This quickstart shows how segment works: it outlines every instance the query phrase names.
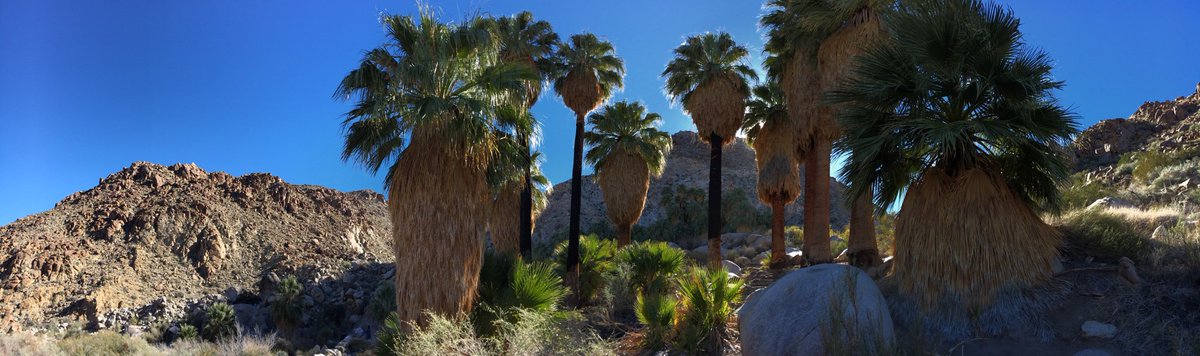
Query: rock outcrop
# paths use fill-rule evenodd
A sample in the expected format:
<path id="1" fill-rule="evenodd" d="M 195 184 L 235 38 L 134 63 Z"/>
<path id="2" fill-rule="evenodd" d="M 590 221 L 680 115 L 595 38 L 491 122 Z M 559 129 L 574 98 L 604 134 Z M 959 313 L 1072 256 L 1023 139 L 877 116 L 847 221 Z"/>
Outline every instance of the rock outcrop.
<path id="1" fill-rule="evenodd" d="M 672 135 L 673 147 L 667 159 L 663 175 L 651 180 L 645 207 L 637 226 L 648 226 L 665 217 L 665 209 L 660 204 L 664 192 L 668 187 L 682 186 L 707 190 L 709 163 L 709 146 L 700 140 L 695 132 L 682 131 Z M 722 191 L 726 194 L 739 189 L 757 209 L 766 212 L 770 209 L 755 197 L 757 178 L 754 151 L 740 138 L 724 148 L 722 160 Z M 538 220 L 534 237 L 536 241 L 544 241 L 554 234 L 566 231 L 569 222 L 570 180 L 554 185 L 547 209 Z M 602 195 L 592 176 L 583 176 L 581 203 L 581 225 L 583 229 L 607 221 Z M 848 222 L 849 216 L 843 200 L 844 186 L 830 178 L 832 182 L 831 187 L 833 207 L 831 214 L 832 227 L 842 227 Z M 803 196 L 786 206 L 787 225 L 803 225 Z"/>
<path id="2" fill-rule="evenodd" d="M 1121 155 L 1128 152 L 1139 151 L 1152 146 L 1162 150 L 1172 150 L 1200 145 L 1200 85 L 1197 85 L 1197 91 L 1193 94 L 1166 101 L 1146 102 L 1129 117 L 1103 120 L 1083 131 L 1072 146 L 1076 160 L 1076 169 L 1081 171 L 1098 170 L 1103 171 L 1116 163 Z"/>
<path id="3" fill-rule="evenodd" d="M 112 315 L 127 314 L 139 317 L 137 310 L 158 310 L 153 305 L 177 304 L 215 294 L 230 288 L 258 292 L 261 283 L 268 275 L 295 274 L 310 286 L 346 275 L 354 264 L 388 264 L 393 260 L 389 222 L 383 196 L 371 191 L 340 192 L 323 187 L 289 184 L 274 176 L 260 172 L 237 177 L 221 172 L 206 172 L 193 164 L 160 165 L 140 161 L 101 180 L 97 187 L 68 196 L 48 211 L 26 217 L 0 228 L 0 332 L 61 323 L 89 324 L 93 327 L 112 327 Z M 360 291 L 355 299 L 344 299 L 342 291 L 335 291 L 341 307 L 360 307 L 366 303 Z M 376 282 L 364 282 L 372 293 L 384 276 L 375 276 Z"/>

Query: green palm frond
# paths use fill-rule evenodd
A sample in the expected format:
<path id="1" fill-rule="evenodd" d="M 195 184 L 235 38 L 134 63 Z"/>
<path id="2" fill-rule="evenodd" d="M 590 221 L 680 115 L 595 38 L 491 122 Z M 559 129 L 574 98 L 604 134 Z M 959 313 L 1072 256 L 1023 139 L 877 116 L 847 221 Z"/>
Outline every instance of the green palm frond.
<path id="1" fill-rule="evenodd" d="M 588 121 L 592 126 L 591 130 L 583 134 L 586 145 L 590 147 L 586 154 L 586 162 L 594 167 L 597 173 L 604 171 L 606 160 L 610 155 L 619 150 L 636 154 L 645 161 L 649 170 L 654 177 L 660 175 L 665 167 L 666 159 L 672 144 L 671 136 L 665 132 L 658 130 L 655 125 L 662 119 L 658 113 L 649 113 L 641 103 L 621 101 L 606 106 L 601 110 L 589 116 Z"/>
<path id="2" fill-rule="evenodd" d="M 570 36 L 570 42 L 561 44 L 551 62 L 542 64 L 554 80 L 553 85 L 556 92 L 562 93 L 566 90 L 565 81 L 567 74 L 573 71 L 579 71 L 592 74 L 597 78 L 601 98 L 609 98 L 615 90 L 623 88 L 623 79 L 625 72 L 624 61 L 616 55 L 615 47 L 610 43 L 591 33 L 583 33 Z"/>
<path id="3" fill-rule="evenodd" d="M 524 11 L 514 15 L 493 19 L 493 31 L 500 43 L 499 54 L 502 61 L 513 62 L 531 66 L 538 76 L 538 80 L 531 84 L 540 88 L 548 83 L 552 79 L 555 50 L 559 43 L 559 37 L 553 30 L 549 22 L 535 20 L 529 11 Z M 522 98 L 522 101 L 528 101 L 529 98 Z"/>
<path id="4" fill-rule="evenodd" d="M 949 173 L 977 167 L 999 170 L 1011 188 L 1033 206 L 1052 210 L 1058 205 L 1057 185 L 1068 177 L 1069 170 L 1064 147 L 1076 131 L 1075 115 L 1058 104 L 1052 93 L 1063 85 L 1052 77 L 1049 56 L 1024 44 L 1016 16 L 1000 5 L 987 5 L 975 0 L 909 1 L 884 19 L 895 40 L 879 44 L 859 58 L 852 77 L 841 90 L 831 93 L 831 101 L 847 104 L 839 119 L 847 135 L 837 146 L 837 151 L 848 158 L 840 177 L 851 184 L 852 197 L 873 186 L 878 193 L 874 198 L 879 206 L 889 206 L 924 169 L 941 169 Z"/>
<path id="5" fill-rule="evenodd" d="M 782 90 L 776 81 L 769 81 L 768 83 L 754 87 L 752 91 L 752 98 L 747 104 L 747 112 L 741 129 L 745 134 L 748 142 L 752 144 L 758 136 L 759 131 L 769 123 L 778 120 L 788 120 L 786 103 Z"/>
<path id="6" fill-rule="evenodd" d="M 443 142 L 449 150 L 460 153 L 467 162 L 486 162 L 494 151 L 497 129 L 495 110 L 507 102 L 512 94 L 520 91 L 531 80 L 536 80 L 536 74 L 528 68 L 498 62 L 499 47 L 485 20 L 471 19 L 458 23 L 438 21 L 431 9 L 423 8 L 417 17 L 393 15 L 382 18 L 388 40 L 379 47 L 366 52 L 358 67 L 344 77 L 335 92 L 335 98 L 353 102 L 353 108 L 346 113 L 343 123 L 346 131 L 343 159 L 358 162 L 374 173 L 391 162 L 385 182 L 385 189 L 390 189 L 391 177 L 395 170 L 394 164 L 406 149 L 406 138 L 412 135 L 429 135 Z"/>
<path id="7" fill-rule="evenodd" d="M 730 34 L 723 32 L 709 33 L 688 37 L 674 52 L 675 56 L 661 74 L 667 81 L 664 89 L 671 100 L 683 103 L 687 102 L 693 92 L 699 87 L 713 79 L 732 78 L 738 81 L 741 95 L 749 95 L 750 83 L 757 80 L 757 73 L 746 63 L 749 53 L 746 47 L 736 43 Z"/>

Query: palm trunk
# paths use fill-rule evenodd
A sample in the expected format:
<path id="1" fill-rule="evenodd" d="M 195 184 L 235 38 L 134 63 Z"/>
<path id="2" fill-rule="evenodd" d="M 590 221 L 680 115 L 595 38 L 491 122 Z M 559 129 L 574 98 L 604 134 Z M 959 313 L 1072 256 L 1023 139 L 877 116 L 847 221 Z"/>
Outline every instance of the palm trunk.
<path id="1" fill-rule="evenodd" d="M 803 250 L 808 264 L 818 264 L 832 262 L 832 257 L 828 232 L 830 228 L 830 199 L 829 172 L 831 144 L 828 140 L 815 140 L 812 151 L 805 165 L 805 201 L 804 243 Z"/>
<path id="2" fill-rule="evenodd" d="M 710 163 L 708 213 L 708 257 L 710 265 L 715 268 L 720 266 L 722 261 L 721 246 L 721 232 L 722 228 L 721 203 L 722 194 L 721 190 L 722 138 L 715 133 L 710 133 Z"/>
<path id="3" fill-rule="evenodd" d="M 531 180 L 532 160 L 532 156 L 529 151 L 529 144 L 528 137 L 522 137 L 522 142 L 524 143 L 527 156 L 524 179 L 524 186 L 521 193 L 519 226 L 520 232 L 519 248 L 521 255 L 524 259 L 528 261 L 532 260 L 532 184 Z"/>
<path id="4" fill-rule="evenodd" d="M 617 227 L 617 245 L 618 249 L 622 248 L 631 244 L 631 235 L 632 225 L 622 225 Z"/>
<path id="5" fill-rule="evenodd" d="M 780 269 L 786 266 L 787 257 L 786 252 L 786 243 L 784 227 L 785 207 L 784 202 L 780 200 L 772 201 L 772 228 L 770 260 L 769 265 L 771 269 Z"/>
<path id="6" fill-rule="evenodd" d="M 851 208 L 850 232 L 848 239 L 848 256 L 850 264 L 865 270 L 881 263 L 880 255 L 878 250 L 874 222 L 874 206 L 871 200 L 872 194 L 868 191 L 854 201 Z"/>
<path id="7" fill-rule="evenodd" d="M 579 298 L 578 264 L 580 260 L 579 251 L 581 203 L 581 182 L 584 122 L 584 113 L 576 113 L 577 118 L 575 130 L 570 207 L 570 217 L 569 222 L 567 260 L 568 274 L 567 278 L 576 297 L 577 304 L 582 305 L 583 300 Z"/>

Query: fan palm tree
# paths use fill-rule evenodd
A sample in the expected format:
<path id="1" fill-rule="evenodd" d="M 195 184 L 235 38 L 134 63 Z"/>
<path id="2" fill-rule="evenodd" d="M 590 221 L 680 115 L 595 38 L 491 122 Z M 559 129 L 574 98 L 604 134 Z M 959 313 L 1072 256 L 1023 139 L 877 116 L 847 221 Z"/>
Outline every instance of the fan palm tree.
<path id="1" fill-rule="evenodd" d="M 853 73 L 830 98 L 844 108 L 839 118 L 847 136 L 837 146 L 848 158 L 840 176 L 851 183 L 851 195 L 865 194 L 873 186 L 876 206 L 889 206 L 904 193 L 896 227 L 894 274 L 901 295 L 910 297 L 927 307 L 950 305 L 981 315 L 1000 293 L 1022 290 L 1051 280 L 1051 263 L 1061 236 L 1039 219 L 1038 211 L 1055 209 L 1058 199 L 1057 185 L 1068 177 L 1069 167 L 1063 148 L 1075 131 L 1074 115 L 1058 104 L 1051 92 L 1063 86 L 1052 78 L 1049 56 L 1023 44 L 1018 21 L 1008 9 L 974 0 L 915 0 L 905 3 L 886 20 L 894 40 L 875 45 L 860 57 Z"/>
<path id="2" fill-rule="evenodd" d="M 831 204 L 828 178 L 832 145 L 842 134 L 836 119 L 839 108 L 824 101 L 823 94 L 835 89 L 848 75 L 847 69 L 866 46 L 884 35 L 877 13 L 889 9 L 894 0 L 772 0 L 767 3 L 770 9 L 761 22 L 769 31 L 766 50 L 772 55 L 767 60 L 768 74 L 779 79 L 788 99 L 790 113 L 801 137 L 799 150 L 805 161 L 805 255 L 810 263 L 824 263 L 832 261 L 828 236 Z M 851 201 L 850 255 L 854 264 L 863 267 L 874 265 L 879 260 L 874 233 L 874 208 L 867 197 Z"/>
<path id="3" fill-rule="evenodd" d="M 555 91 L 563 100 L 564 104 L 576 114 L 576 122 L 573 157 L 567 261 L 568 272 L 576 274 L 579 261 L 579 250 L 581 187 L 583 156 L 583 139 L 585 120 L 587 114 L 598 107 L 612 95 L 613 91 L 623 87 L 623 78 L 625 71 L 623 60 L 617 57 L 615 49 L 610 42 L 599 39 L 596 35 L 589 33 L 572 35 L 569 43 L 560 44 L 555 54 L 558 63 L 555 69 L 553 87 Z M 577 281 L 571 281 L 578 293 Z"/>
<path id="4" fill-rule="evenodd" d="M 553 72 L 555 47 L 560 39 L 548 22 L 535 20 L 530 12 L 524 11 L 515 15 L 495 19 L 495 31 L 500 43 L 500 60 L 507 63 L 519 63 L 529 67 L 537 72 L 540 80 L 527 83 L 523 102 L 515 104 L 527 111 L 537 102 L 543 86 L 550 80 Z M 522 256 L 528 259 L 532 257 L 532 234 L 534 217 L 537 213 L 533 172 L 536 169 L 531 151 L 540 136 L 527 133 L 518 133 L 518 141 L 523 143 L 526 153 L 525 160 L 524 179 L 510 189 L 520 189 L 518 225 L 519 233 L 519 250 Z M 514 193 L 506 192 L 508 196 Z"/>
<path id="5" fill-rule="evenodd" d="M 527 247 L 521 239 L 520 224 L 513 224 L 523 218 L 524 211 L 513 208 L 520 205 L 524 193 L 522 187 L 525 182 L 531 183 L 530 196 L 530 228 L 533 220 L 547 205 L 546 191 L 549 187 L 549 180 L 540 172 L 540 153 L 535 152 L 531 154 L 524 138 L 540 136 L 536 122 L 528 112 L 522 108 L 512 105 L 501 108 L 495 115 L 502 131 L 497 133 L 497 154 L 490 163 L 487 175 L 491 194 L 486 202 L 488 209 L 487 224 L 493 246 L 497 251 L 515 254 L 522 253 L 522 248 Z"/>
<path id="6" fill-rule="evenodd" d="M 753 90 L 753 98 L 747 105 L 746 117 L 742 129 L 755 152 L 758 173 L 757 191 L 759 199 L 772 207 L 772 235 L 770 267 L 774 269 L 785 267 L 787 260 L 784 230 L 785 206 L 797 198 L 801 190 L 798 167 L 799 161 L 795 147 L 795 139 L 796 131 L 788 114 L 782 91 L 774 81 L 767 84 L 756 86 Z"/>
<path id="7" fill-rule="evenodd" d="M 485 172 L 496 151 L 497 131 L 493 110 L 509 100 L 507 93 L 516 92 L 537 77 L 525 67 L 498 64 L 496 43 L 484 22 L 474 19 L 458 23 L 439 22 L 429 9 L 423 9 L 419 16 L 387 16 L 382 19 L 388 40 L 381 46 L 366 52 L 360 64 L 343 78 L 334 96 L 355 103 L 343 122 L 346 130 L 343 159 L 357 161 L 374 173 L 390 162 L 385 179 L 396 259 L 395 281 L 399 320 L 425 322 L 425 311 L 456 315 L 465 314 L 473 304 L 483 249 L 478 218 L 484 213 L 481 202 L 488 192 Z M 454 192 L 455 198 L 446 197 L 445 192 Z"/>
<path id="8" fill-rule="evenodd" d="M 697 127 L 699 138 L 711 145 L 708 211 L 708 250 L 709 264 L 719 266 L 722 257 L 720 251 L 722 222 L 721 207 L 721 155 L 723 145 L 732 142 L 744 119 L 746 102 L 750 94 L 750 82 L 758 79 L 756 73 L 745 63 L 749 53 L 745 47 L 736 43 L 727 32 L 703 34 L 689 37 L 674 51 L 674 57 L 667 65 L 662 74 L 666 79 L 665 91 L 672 101 L 682 104 L 684 111 L 690 115 Z"/>
<path id="9" fill-rule="evenodd" d="M 587 162 L 594 167 L 597 182 L 602 192 L 608 216 L 617 228 L 617 242 L 618 248 L 631 244 L 631 230 L 643 211 L 651 176 L 657 177 L 662 173 L 672 141 L 670 135 L 653 126 L 662 119 L 658 113 L 648 113 L 642 104 L 622 101 L 606 106 L 600 111 L 591 115 L 588 120 L 593 129 L 585 134 L 585 142 L 590 148 L 586 155 Z"/>

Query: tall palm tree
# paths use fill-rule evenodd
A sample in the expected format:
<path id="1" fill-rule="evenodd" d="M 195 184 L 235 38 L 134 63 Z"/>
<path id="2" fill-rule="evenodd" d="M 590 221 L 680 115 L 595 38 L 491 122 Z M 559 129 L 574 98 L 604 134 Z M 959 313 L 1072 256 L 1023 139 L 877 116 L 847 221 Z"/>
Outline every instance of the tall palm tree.
<path id="1" fill-rule="evenodd" d="M 1063 86 L 1052 78 L 1049 56 L 1023 44 L 1018 21 L 1008 9 L 971 0 L 913 0 L 905 3 L 886 20 L 894 40 L 878 44 L 860 57 L 853 74 L 830 99 L 844 107 L 840 119 L 847 135 L 837 148 L 849 158 L 840 176 L 851 183 L 851 194 L 866 194 L 868 187 L 876 187 L 875 204 L 888 207 L 904 193 L 896 228 L 894 275 L 900 293 L 927 307 L 952 306 L 962 314 L 988 319 L 990 304 L 1012 312 L 1024 290 L 1051 280 L 1051 264 L 1060 241 L 1059 233 L 1041 221 L 1037 212 L 1058 206 L 1057 185 L 1068 176 L 1069 168 L 1063 148 L 1076 131 L 1073 114 L 1058 104 L 1051 92 Z M 1007 295 L 1018 300 L 997 301 Z"/>
<path id="2" fill-rule="evenodd" d="M 643 211 L 651 176 L 657 177 L 662 174 L 672 142 L 671 136 L 655 127 L 662 117 L 656 113 L 647 113 L 643 104 L 621 101 L 607 106 L 588 118 L 593 128 L 585 134 L 585 142 L 590 147 L 586 155 L 587 162 L 595 168 L 596 180 L 603 193 L 607 214 L 616 227 L 618 248 L 631 244 L 631 230 Z"/>
<path id="3" fill-rule="evenodd" d="M 801 152 L 805 157 L 805 255 L 810 263 L 823 263 L 832 261 L 828 234 L 831 205 L 828 180 L 832 145 L 842 134 L 836 118 L 840 108 L 825 102 L 824 93 L 834 90 L 849 75 L 848 69 L 855 59 L 868 45 L 885 35 L 877 13 L 890 9 L 895 0 L 773 0 L 768 2 L 769 11 L 760 22 L 770 31 L 766 50 L 773 55 L 767 59 L 768 72 L 779 78 L 789 99 L 789 108 L 796 111 L 792 116 L 800 133 Z M 879 262 L 874 232 L 874 208 L 867 197 L 859 197 L 851 202 L 850 257 L 855 265 L 866 268 Z"/>
<path id="4" fill-rule="evenodd" d="M 742 129 L 755 152 L 758 172 L 757 191 L 759 199 L 772 207 L 772 235 L 770 268 L 775 269 L 785 267 L 788 260 L 786 254 L 786 239 L 784 233 L 785 205 L 796 199 L 800 192 L 799 161 L 795 147 L 796 131 L 788 114 L 782 91 L 775 81 L 767 84 L 756 86 L 753 90 L 753 98 L 747 105 L 746 117 Z"/>
<path id="5" fill-rule="evenodd" d="M 749 53 L 745 47 L 736 43 L 728 32 L 710 33 L 688 37 L 674 52 L 674 57 L 667 65 L 662 74 L 668 80 L 664 88 L 671 100 L 682 104 L 684 111 L 691 116 L 698 129 L 699 138 L 711 145 L 710 162 L 708 214 L 708 257 L 711 265 L 719 267 L 722 256 L 720 252 L 722 223 L 721 206 L 721 157 L 723 145 L 732 142 L 744 119 L 746 101 L 750 94 L 750 82 L 757 80 L 757 74 L 746 63 Z"/>
<path id="6" fill-rule="evenodd" d="M 563 100 L 564 104 L 576 114 L 572 175 L 570 214 L 568 236 L 567 268 L 572 274 L 576 274 L 579 261 L 579 250 L 581 187 L 583 156 L 583 139 L 585 120 L 587 114 L 598 107 L 612 95 L 613 91 L 623 87 L 623 78 L 625 71 L 623 60 L 617 57 L 615 49 L 610 42 L 599 39 L 596 35 L 589 33 L 572 35 L 569 43 L 561 43 L 555 55 L 558 62 L 554 75 L 553 89 Z M 577 293 L 577 280 L 572 281 Z"/>
<path id="7" fill-rule="evenodd" d="M 346 131 L 343 159 L 357 161 L 374 173 L 390 162 L 385 179 L 396 259 L 395 285 L 399 319 L 424 323 L 424 311 L 455 315 L 465 314 L 472 305 L 482 260 L 482 245 L 478 217 L 484 213 L 481 202 L 488 193 L 485 172 L 496 150 L 497 130 L 493 111 L 508 99 L 506 94 L 517 91 L 536 76 L 525 67 L 497 64 L 497 46 L 484 22 L 474 19 L 458 23 L 439 22 L 431 11 L 424 8 L 418 17 L 392 15 L 382 18 L 388 40 L 381 46 L 366 52 L 360 64 L 343 78 L 334 96 L 354 103 L 344 122 Z"/>
<path id="8" fill-rule="evenodd" d="M 515 104 L 527 111 L 537 102 L 543 86 L 550 81 L 553 71 L 555 47 L 560 39 L 548 22 L 535 20 L 530 12 L 524 11 L 511 16 L 498 18 L 495 22 L 495 32 L 500 42 L 500 60 L 507 63 L 519 63 L 534 69 L 541 80 L 527 83 L 523 102 Z M 519 131 L 517 140 L 523 143 L 526 152 L 524 181 L 519 181 L 514 189 L 520 189 L 519 214 L 517 222 L 519 230 L 519 252 L 527 259 L 532 258 L 532 234 L 535 211 L 535 192 L 533 172 L 536 169 L 531 151 L 539 136 Z"/>
<path id="9" fill-rule="evenodd" d="M 525 243 L 522 239 L 520 225 L 513 222 L 521 220 L 526 212 L 513 208 L 520 205 L 524 195 L 523 183 L 530 182 L 529 215 L 531 228 L 533 219 L 545 208 L 547 201 L 545 192 L 549 187 L 549 180 L 540 172 L 540 153 L 529 153 L 526 138 L 541 136 L 537 124 L 528 111 L 516 106 L 509 105 L 497 111 L 496 118 L 501 130 L 497 134 L 497 153 L 490 163 L 487 174 L 491 194 L 485 204 L 488 208 L 487 225 L 494 248 L 500 252 L 516 254 L 521 253 Z"/>
<path id="10" fill-rule="evenodd" d="M 784 94 L 788 114 L 796 131 L 796 153 L 804 164 L 803 210 L 804 218 L 804 255 L 810 263 L 832 262 L 828 232 L 829 228 L 829 192 L 828 167 L 820 164 L 828 161 L 829 155 L 820 147 L 816 147 L 822 138 L 834 136 L 829 131 L 828 124 L 822 125 L 820 107 L 823 93 L 818 69 L 817 54 L 824 34 L 809 28 L 804 15 L 828 7 L 827 0 L 769 0 L 765 6 L 768 10 L 760 20 L 760 24 L 769 31 L 764 49 L 769 55 L 764 62 L 768 76 L 778 82 Z"/>

